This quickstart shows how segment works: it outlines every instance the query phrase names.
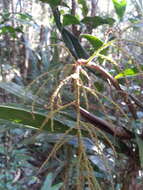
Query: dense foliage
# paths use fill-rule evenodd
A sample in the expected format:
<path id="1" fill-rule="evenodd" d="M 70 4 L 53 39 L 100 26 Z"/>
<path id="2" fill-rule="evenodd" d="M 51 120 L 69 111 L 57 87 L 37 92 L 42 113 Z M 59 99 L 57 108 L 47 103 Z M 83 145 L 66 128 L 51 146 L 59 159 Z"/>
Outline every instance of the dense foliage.
<path id="1" fill-rule="evenodd" d="M 142 29 L 143 7 L 142 1 L 132 0 L 131 4 L 126 0 L 118 0 L 106 1 L 104 7 L 101 1 L 87 0 L 48 0 L 19 1 L 12 0 L 10 4 L 8 1 L 2 1 L 0 5 L 3 9 L 0 15 L 0 67 L 1 75 L 0 88 L 1 92 L 0 101 L 0 169 L 0 189 L 9 190 L 36 189 L 47 190 L 73 190 L 139 190 L 143 189 L 142 179 L 143 155 L 143 87 L 142 83 L 143 75 L 142 52 L 143 48 Z"/>

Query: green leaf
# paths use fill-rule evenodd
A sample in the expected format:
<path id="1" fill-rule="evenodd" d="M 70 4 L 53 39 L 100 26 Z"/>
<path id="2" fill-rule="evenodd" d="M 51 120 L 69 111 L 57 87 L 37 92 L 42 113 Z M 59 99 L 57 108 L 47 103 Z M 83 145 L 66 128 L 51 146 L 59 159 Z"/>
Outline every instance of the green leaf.
<path id="1" fill-rule="evenodd" d="M 38 104 L 44 104 L 44 101 L 36 96 L 32 94 L 32 92 L 31 91 L 26 89 L 23 87 L 12 82 L 0 82 L 0 88 L 1 88 L 12 94 L 13 94 L 18 97 L 22 99 L 26 102 L 30 102 L 34 101 Z"/>
<path id="2" fill-rule="evenodd" d="M 143 141 L 137 134 L 136 136 L 136 140 L 138 145 L 139 151 L 139 155 L 141 167 L 143 168 Z"/>
<path id="3" fill-rule="evenodd" d="M 0 29 L 0 34 L 3 34 L 1 35 L 8 33 L 14 38 L 16 38 L 16 32 L 21 32 L 23 31 L 19 28 L 21 27 L 17 27 L 15 28 L 9 25 L 6 25 L 1 28 Z"/>
<path id="4" fill-rule="evenodd" d="M 29 107 L 22 105 L 17 104 L 19 105 L 13 104 L 15 105 L 0 105 L 0 119 L 6 120 L 16 124 L 17 126 L 15 127 L 18 127 L 17 123 L 18 124 L 19 124 L 21 129 L 21 125 L 23 125 L 23 128 L 28 127 L 28 128 L 39 129 L 44 121 L 46 120 L 48 112 L 46 114 L 44 110 L 32 111 Z M 63 115 L 65 114 L 59 113 L 61 114 L 57 114 L 53 119 L 54 125 L 54 130 L 51 129 L 51 120 L 50 120 L 44 125 L 43 130 L 44 130 L 50 133 L 64 133 L 71 128 L 72 129 L 69 133 L 70 135 L 74 135 L 77 134 L 76 123 L 77 122 L 73 120 L 75 119 L 71 119 L 66 116 Z M 82 132 L 83 136 L 88 136 L 87 131 L 83 128 Z"/>
<path id="5" fill-rule="evenodd" d="M 103 92 L 104 90 L 104 83 L 99 81 L 95 81 L 97 82 L 94 82 L 94 85 L 96 89 L 100 92 Z"/>
<path id="6" fill-rule="evenodd" d="M 2 145 L 0 145 L 0 154 L 5 154 L 5 147 Z"/>
<path id="7" fill-rule="evenodd" d="M 117 79 L 130 76 L 135 76 L 138 72 L 139 71 L 135 68 L 131 68 L 127 69 L 115 76 L 115 79 Z"/>
<path id="8" fill-rule="evenodd" d="M 46 180 L 45 180 L 43 185 L 41 189 L 42 190 L 59 190 L 63 183 L 55 184 L 57 185 L 52 186 L 53 176 L 52 172 L 51 174 L 50 172 L 46 178 Z"/>
<path id="9" fill-rule="evenodd" d="M 88 40 L 94 48 L 94 51 L 100 48 L 103 44 L 102 40 L 101 40 L 95 36 L 88 34 L 83 34 L 80 36 Z"/>
<path id="10" fill-rule="evenodd" d="M 86 16 L 88 12 L 88 10 L 87 1 L 85 0 L 78 0 L 78 4 L 82 5 L 82 12 L 83 16 Z"/>
<path id="11" fill-rule="evenodd" d="M 65 14 L 64 16 L 63 14 L 63 26 L 65 26 L 73 24 L 80 24 L 80 21 L 74 16 L 69 14 Z"/>
<path id="12" fill-rule="evenodd" d="M 92 28 L 96 28 L 101 25 L 105 24 L 109 24 L 111 26 L 114 24 L 115 20 L 113 18 L 107 17 L 104 18 L 99 16 L 94 16 L 96 17 L 86 17 L 80 21 L 83 22 L 85 24 L 87 24 L 91 26 Z"/>
<path id="13" fill-rule="evenodd" d="M 52 181 L 53 179 L 53 174 L 51 173 L 49 173 L 45 180 L 43 185 L 41 189 L 42 190 L 48 190 L 46 189 L 51 190 Z"/>
<path id="14" fill-rule="evenodd" d="M 127 3 L 127 1 L 125 0 L 112 0 L 112 2 L 113 2 L 116 13 L 118 16 L 121 21 L 123 17 L 126 9 Z"/>
<path id="15" fill-rule="evenodd" d="M 32 16 L 27 13 L 19 13 L 16 15 L 18 15 L 20 19 L 27 20 L 32 20 Z"/>
<path id="16" fill-rule="evenodd" d="M 3 26 L 1 29 L 1 33 L 4 34 L 8 32 L 11 33 L 15 33 L 15 29 L 11 26 Z"/>
<path id="17" fill-rule="evenodd" d="M 89 41 L 92 46 L 93 46 L 94 52 L 100 48 L 101 48 L 103 44 L 104 44 L 102 40 L 101 40 L 95 36 L 88 34 L 82 34 L 81 37 L 83 37 Z M 106 55 L 107 55 L 108 48 L 106 48 L 100 52 L 101 54 Z M 98 59 L 101 64 L 103 61 L 103 59 L 99 57 Z"/>
<path id="18" fill-rule="evenodd" d="M 51 4 L 50 5 L 50 6 L 55 7 L 61 4 L 62 2 L 62 0 L 39 0 L 45 3 Z"/>
<path id="19" fill-rule="evenodd" d="M 5 20 L 6 21 L 10 19 L 11 13 L 7 12 L 9 11 L 4 11 L 2 15 L 1 15 L 4 21 Z"/>
<path id="20" fill-rule="evenodd" d="M 14 106 L 12 105 L 0 105 L 0 119 L 3 119 L 20 124 L 21 124 L 33 127 L 37 129 L 39 129 L 44 120 L 46 119 L 47 115 L 47 114 L 41 111 L 36 111 L 32 112 L 32 110 L 23 105 L 18 105 L 14 104 Z M 55 127 L 55 132 L 63 132 L 69 128 L 67 127 L 74 127 L 74 122 L 73 124 L 72 120 L 70 124 L 69 120 L 64 120 L 63 121 L 61 117 L 57 117 L 54 119 Z M 47 124 L 46 122 L 44 129 L 50 132 L 51 132 L 50 121 Z M 65 119 L 65 117 L 63 117 L 63 119 Z"/>
<path id="21" fill-rule="evenodd" d="M 87 59 L 89 56 L 85 50 L 82 46 L 81 43 L 80 43 L 78 38 L 65 28 L 63 27 L 62 26 L 60 22 L 60 13 L 57 8 L 57 10 L 52 9 L 54 10 L 52 10 L 53 12 L 54 18 L 57 26 L 62 36 L 64 42 L 67 47 L 71 53 L 76 59 L 81 58 Z"/>
<path id="22" fill-rule="evenodd" d="M 84 48 L 82 47 L 77 37 L 72 34 L 72 33 L 67 30 L 68 29 L 63 28 L 62 33 L 61 32 L 63 40 L 66 45 L 72 54 L 76 59 L 79 58 L 83 58 L 87 59 L 88 57 L 88 55 Z"/>
<path id="23" fill-rule="evenodd" d="M 50 189 L 53 190 L 59 190 L 63 184 L 64 183 L 60 183 L 55 185 Z"/>

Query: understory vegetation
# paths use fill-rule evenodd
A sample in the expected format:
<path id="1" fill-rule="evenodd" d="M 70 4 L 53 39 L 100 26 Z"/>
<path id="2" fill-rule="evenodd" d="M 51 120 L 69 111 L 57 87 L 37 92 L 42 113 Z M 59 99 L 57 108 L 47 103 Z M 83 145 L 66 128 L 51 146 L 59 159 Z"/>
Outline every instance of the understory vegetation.
<path id="1" fill-rule="evenodd" d="M 27 189 L 34 190 L 143 190 L 143 91 L 143 27 L 143 0 L 34 0 L 30 1 L 26 0 L 1 0 L 0 5 L 1 9 L 0 14 L 0 190 L 23 190 Z"/>

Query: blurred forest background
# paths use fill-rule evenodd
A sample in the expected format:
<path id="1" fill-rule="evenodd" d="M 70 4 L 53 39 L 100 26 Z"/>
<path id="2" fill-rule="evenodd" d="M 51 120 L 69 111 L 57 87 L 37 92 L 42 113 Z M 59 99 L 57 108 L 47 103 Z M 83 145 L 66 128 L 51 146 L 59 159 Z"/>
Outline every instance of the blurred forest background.
<path id="1" fill-rule="evenodd" d="M 0 0 L 0 190 L 23 190 L 27 189 L 34 190 L 143 190 L 143 62 L 143 0 L 29 0 Z"/>

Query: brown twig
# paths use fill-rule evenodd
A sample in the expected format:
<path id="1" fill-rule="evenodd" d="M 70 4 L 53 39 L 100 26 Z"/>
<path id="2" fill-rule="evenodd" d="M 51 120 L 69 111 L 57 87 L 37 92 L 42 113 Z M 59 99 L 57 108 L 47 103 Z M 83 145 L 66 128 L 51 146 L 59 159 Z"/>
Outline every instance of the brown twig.
<path id="1" fill-rule="evenodd" d="M 79 63 L 81 65 L 85 66 L 89 68 L 92 68 L 99 72 L 104 78 L 109 80 L 111 84 L 115 87 L 116 90 L 118 90 L 119 94 L 122 95 L 122 98 L 123 96 L 124 100 L 126 103 L 134 119 L 137 119 L 137 116 L 135 108 L 132 102 L 131 101 L 130 97 L 127 92 L 122 89 L 119 84 L 117 80 L 108 72 L 102 67 L 101 66 L 96 64 L 92 62 L 87 62 L 87 60 L 78 60 L 77 63 Z"/>
<path id="2" fill-rule="evenodd" d="M 134 134 L 128 130 L 123 127 L 119 126 L 115 126 L 114 124 L 109 123 L 106 121 L 92 114 L 86 110 L 84 108 L 80 107 L 80 112 L 83 117 L 90 123 L 96 126 L 97 127 L 98 125 L 101 130 L 106 132 L 114 136 L 116 136 L 122 139 L 130 139 L 134 137 Z"/>

